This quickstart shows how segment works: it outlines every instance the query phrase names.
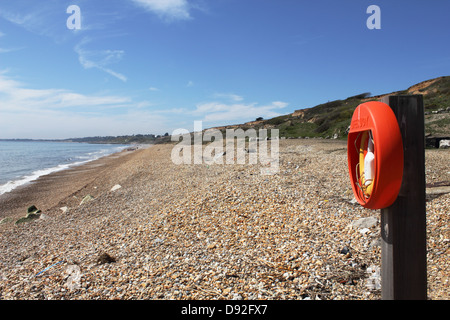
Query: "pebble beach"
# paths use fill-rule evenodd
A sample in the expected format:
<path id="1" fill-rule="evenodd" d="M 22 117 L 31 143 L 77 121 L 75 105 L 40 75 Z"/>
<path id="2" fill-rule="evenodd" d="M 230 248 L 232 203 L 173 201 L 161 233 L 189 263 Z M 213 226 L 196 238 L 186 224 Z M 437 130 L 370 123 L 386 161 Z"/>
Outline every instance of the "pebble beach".
<path id="1" fill-rule="evenodd" d="M 279 141 L 279 172 L 271 175 L 260 174 L 263 164 L 174 164 L 171 159 L 172 144 L 164 144 L 124 151 L 80 166 L 45 176 L 30 184 L 0 197 L 0 300 L 112 300 L 170 300 L 377 300 L 381 299 L 380 258 L 380 211 L 362 208 L 354 199 L 348 176 L 346 140 L 287 139 Z M 449 254 L 450 234 L 449 220 L 450 196 L 450 149 L 426 149 L 427 213 L 427 260 L 428 298 L 432 300 L 448 300 L 450 296 L 449 284 L 450 268 Z M 14 223 L 33 205 L 41 211 L 35 218 L 23 223 Z"/>

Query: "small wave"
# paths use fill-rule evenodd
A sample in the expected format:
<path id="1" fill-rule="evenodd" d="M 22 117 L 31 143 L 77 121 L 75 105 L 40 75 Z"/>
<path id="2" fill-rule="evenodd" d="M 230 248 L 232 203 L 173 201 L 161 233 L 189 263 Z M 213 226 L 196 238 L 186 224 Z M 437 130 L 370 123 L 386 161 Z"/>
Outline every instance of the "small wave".
<path id="1" fill-rule="evenodd" d="M 74 162 L 66 164 L 61 164 L 54 167 L 44 169 L 40 169 L 33 172 L 29 175 L 23 176 L 16 180 L 12 180 L 0 186 L 0 195 L 11 191 L 15 189 L 28 183 L 32 182 L 45 175 L 56 172 L 60 171 L 92 161 L 100 158 L 120 151 L 126 148 L 122 146 L 112 149 L 104 149 L 94 152 L 90 152 L 88 156 L 80 156 L 76 157 L 79 161 Z"/>
<path id="2" fill-rule="evenodd" d="M 67 165 L 59 165 L 55 167 L 46 169 L 37 170 L 35 171 L 31 174 L 20 178 L 20 179 L 12 181 L 9 181 L 5 184 L 0 186 L 0 195 L 11 191 L 20 186 L 24 185 L 37 179 L 42 176 L 55 172 L 63 170 L 68 168 L 71 165 L 65 164 Z"/>

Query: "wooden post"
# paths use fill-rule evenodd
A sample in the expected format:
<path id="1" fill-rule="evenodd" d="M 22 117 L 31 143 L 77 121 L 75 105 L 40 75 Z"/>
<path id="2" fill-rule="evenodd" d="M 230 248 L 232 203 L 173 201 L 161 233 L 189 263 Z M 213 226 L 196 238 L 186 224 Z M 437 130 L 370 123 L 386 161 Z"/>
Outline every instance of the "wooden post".
<path id="1" fill-rule="evenodd" d="M 425 148 L 423 95 L 411 95 L 409 96 L 391 96 L 385 97 L 381 101 L 389 105 L 395 114 L 399 125 L 403 141 L 404 161 L 403 179 L 398 198 L 390 207 L 381 210 L 381 232 L 382 242 L 381 246 L 382 254 L 381 260 L 382 300 L 427 300 L 426 232 L 425 175 Z"/>

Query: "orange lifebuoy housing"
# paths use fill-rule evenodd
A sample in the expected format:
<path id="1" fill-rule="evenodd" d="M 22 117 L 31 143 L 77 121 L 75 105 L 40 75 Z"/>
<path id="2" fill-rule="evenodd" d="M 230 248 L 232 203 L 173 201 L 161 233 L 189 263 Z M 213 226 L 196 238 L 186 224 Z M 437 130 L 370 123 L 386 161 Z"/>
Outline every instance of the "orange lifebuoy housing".
<path id="1" fill-rule="evenodd" d="M 394 112 L 387 104 L 375 101 L 360 104 L 355 110 L 352 117 L 347 143 L 348 163 L 349 172 L 352 188 L 356 199 L 362 206 L 371 209 L 379 209 L 388 207 L 396 200 L 401 186 L 403 171 L 403 145 L 400 130 Z"/>

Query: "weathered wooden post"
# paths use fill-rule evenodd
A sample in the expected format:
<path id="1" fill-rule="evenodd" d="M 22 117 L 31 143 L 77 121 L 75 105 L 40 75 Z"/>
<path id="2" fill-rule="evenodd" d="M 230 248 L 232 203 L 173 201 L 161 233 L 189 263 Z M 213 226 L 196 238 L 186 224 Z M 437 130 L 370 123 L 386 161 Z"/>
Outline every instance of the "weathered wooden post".
<path id="1" fill-rule="evenodd" d="M 426 231 L 425 176 L 425 148 L 423 95 L 411 95 L 409 96 L 387 96 L 381 100 L 390 106 L 396 116 L 402 137 L 403 144 L 404 162 L 402 184 L 397 198 L 391 206 L 381 209 L 381 234 L 382 240 L 381 244 L 382 254 L 381 264 L 382 290 L 382 300 L 418 300 L 427 299 Z"/>

